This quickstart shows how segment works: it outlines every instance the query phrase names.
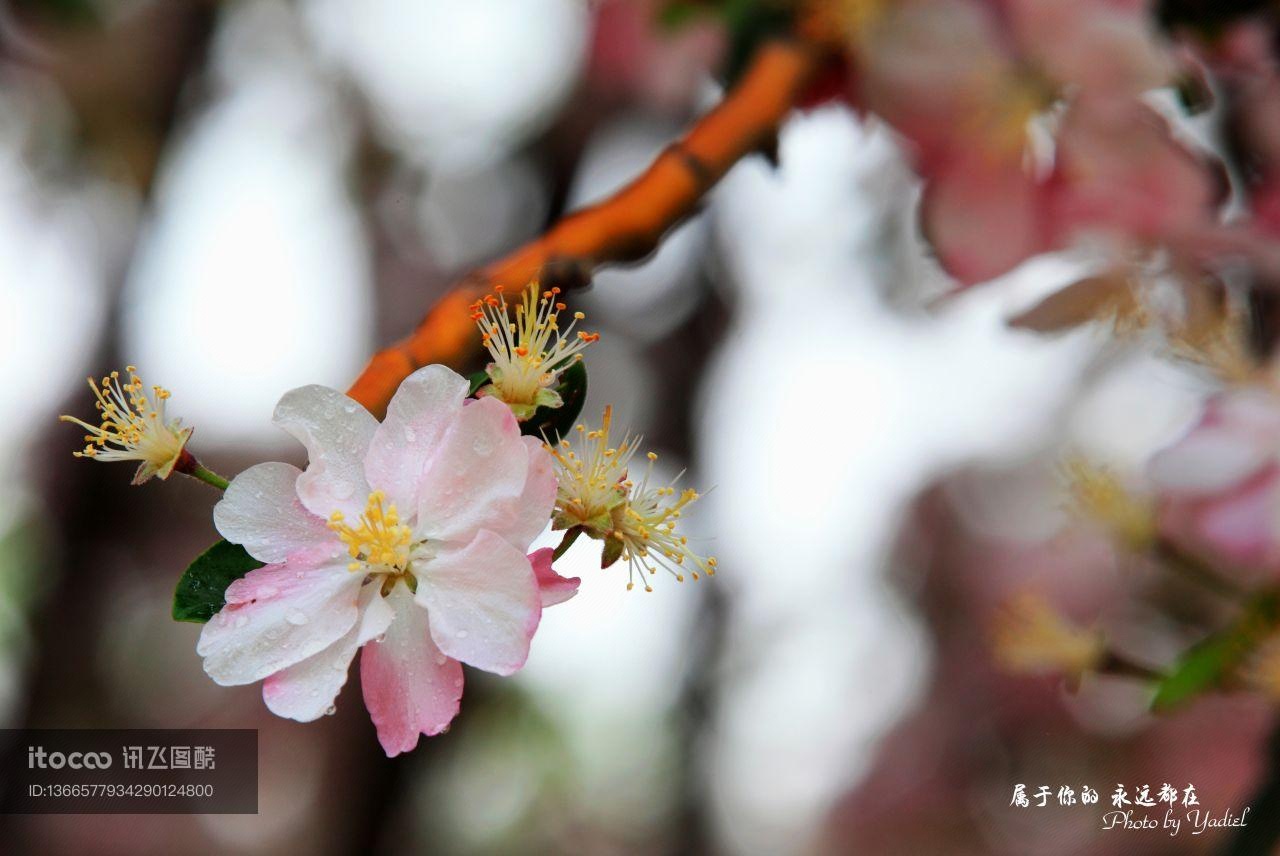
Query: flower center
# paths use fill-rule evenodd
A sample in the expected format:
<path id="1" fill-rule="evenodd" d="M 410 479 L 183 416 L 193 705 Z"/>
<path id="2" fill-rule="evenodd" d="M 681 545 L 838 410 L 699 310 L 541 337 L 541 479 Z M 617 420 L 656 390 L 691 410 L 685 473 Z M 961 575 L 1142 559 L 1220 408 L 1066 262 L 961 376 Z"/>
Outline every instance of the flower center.
<path id="1" fill-rule="evenodd" d="M 353 561 L 348 565 L 350 571 L 401 576 L 408 572 L 413 544 L 412 528 L 401 523 L 398 510 L 393 502 L 384 506 L 385 494 L 381 491 L 374 491 L 369 495 L 364 513 L 358 518 L 356 527 L 349 525 L 341 511 L 333 512 L 327 525 L 347 547 Z"/>
<path id="2" fill-rule="evenodd" d="M 554 288 L 540 292 L 534 284 L 524 290 L 519 303 L 514 306 L 514 321 L 502 287 L 471 305 L 471 316 L 481 331 L 483 344 L 494 359 L 489 373 L 497 394 L 508 404 L 530 406 L 547 403 L 539 400 L 539 392 L 551 386 L 563 371 L 580 359 L 582 350 L 599 339 L 599 333 L 574 332 L 574 327 L 585 316 L 580 312 L 574 313 L 572 322 L 562 331 L 558 323 L 559 313 L 567 307 L 559 298 L 560 288 Z"/>
<path id="3" fill-rule="evenodd" d="M 90 377 L 89 382 L 96 398 L 95 407 L 99 412 L 100 425 L 93 426 L 71 416 L 61 416 L 62 420 L 79 425 L 89 432 L 85 437 L 86 448 L 76 456 L 106 460 L 135 459 L 152 462 L 158 466 L 173 460 L 181 453 L 189 431 L 183 431 L 177 422 L 170 424 L 165 422 L 165 404 L 171 393 L 157 385 L 147 394 L 134 366 L 127 366 L 128 382 L 122 384 L 119 372 L 113 372 L 99 383 Z"/>

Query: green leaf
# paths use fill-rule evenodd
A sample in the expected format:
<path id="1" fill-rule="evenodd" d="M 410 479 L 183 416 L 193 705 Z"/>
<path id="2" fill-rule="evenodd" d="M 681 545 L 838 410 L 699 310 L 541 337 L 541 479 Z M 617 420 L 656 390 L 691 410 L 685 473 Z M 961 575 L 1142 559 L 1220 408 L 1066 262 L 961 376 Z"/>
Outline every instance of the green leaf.
<path id="1" fill-rule="evenodd" d="M 172 610 L 173 619 L 204 624 L 225 606 L 225 592 L 230 583 L 264 564 L 251 557 L 241 546 L 220 539 L 195 559 L 182 574 L 175 591 Z"/>
<path id="2" fill-rule="evenodd" d="M 1182 656 L 1168 675 L 1158 683 L 1156 694 L 1152 702 L 1152 709 L 1158 712 L 1165 712 L 1223 684 L 1240 663 L 1275 626 L 1280 612 L 1280 601 L 1274 593 L 1265 593 L 1251 600 L 1235 624 L 1195 645 Z"/>
<path id="3" fill-rule="evenodd" d="M 1170 674 L 1160 681 L 1152 705 L 1153 710 L 1164 712 L 1216 686 L 1228 668 L 1234 646 L 1230 631 L 1223 634 L 1213 636 L 1192 648 L 1182 656 Z"/>
<path id="4" fill-rule="evenodd" d="M 490 380 L 486 370 L 482 369 L 473 373 L 469 377 L 470 384 L 468 393 L 468 397 L 474 397 L 481 387 L 487 384 Z"/>
<path id="5" fill-rule="evenodd" d="M 579 360 L 563 372 L 556 390 L 562 401 L 559 407 L 541 407 L 526 421 L 521 423 L 522 434 L 543 438 L 554 443 L 571 430 L 581 412 L 587 394 L 587 373 L 583 361 Z"/>

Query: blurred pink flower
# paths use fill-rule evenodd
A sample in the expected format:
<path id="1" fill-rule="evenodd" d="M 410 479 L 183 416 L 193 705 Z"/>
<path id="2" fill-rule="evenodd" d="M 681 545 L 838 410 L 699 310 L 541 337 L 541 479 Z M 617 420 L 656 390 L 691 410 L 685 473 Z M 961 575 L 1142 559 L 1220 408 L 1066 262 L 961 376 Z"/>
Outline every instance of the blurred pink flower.
<path id="1" fill-rule="evenodd" d="M 1210 400 L 1198 422 L 1178 442 L 1154 456 L 1149 466 L 1149 475 L 1160 493 L 1160 529 L 1169 539 L 1237 576 L 1243 582 L 1256 582 L 1280 573 L 1280 395 L 1267 387 L 1249 386 L 1227 391 Z"/>
<path id="2" fill-rule="evenodd" d="M 549 550 L 525 556 L 529 545 L 548 523 L 557 488 L 550 457 L 538 440 L 522 437 L 510 409 L 496 399 L 466 400 L 468 381 L 443 366 L 428 366 L 409 377 L 395 395 L 381 424 L 345 394 L 316 385 L 287 392 L 277 407 L 273 421 L 305 444 L 310 459 L 305 473 L 286 463 L 262 463 L 238 475 L 214 510 L 214 522 L 221 534 L 267 564 L 233 583 L 226 591 L 226 606 L 204 628 L 197 647 L 207 673 L 220 685 L 238 685 L 264 680 L 264 702 L 276 715 L 308 722 L 330 712 L 357 649 L 363 647 L 361 670 L 364 700 L 388 756 L 414 748 L 420 736 L 443 732 L 458 711 L 463 685 L 462 663 L 507 676 L 523 666 L 543 607 L 572 597 L 578 584 L 551 571 Z"/>
<path id="3" fill-rule="evenodd" d="M 942 267 L 964 285 L 990 280 L 1037 254 L 1067 247 L 1085 235 L 1102 233 L 1109 244 L 1138 248 L 1192 240 L 1209 251 L 1216 246 L 1216 209 L 1227 185 L 1214 164 L 1177 141 L 1164 119 L 1140 100 L 1144 92 L 1168 84 L 1188 62 L 1157 34 L 1146 4 L 1098 0 L 1064 4 L 1053 0 L 1006 0 L 995 7 L 963 0 L 911 0 L 887 6 L 861 29 L 857 47 L 859 103 L 888 122 L 905 138 L 923 182 L 921 225 Z"/>

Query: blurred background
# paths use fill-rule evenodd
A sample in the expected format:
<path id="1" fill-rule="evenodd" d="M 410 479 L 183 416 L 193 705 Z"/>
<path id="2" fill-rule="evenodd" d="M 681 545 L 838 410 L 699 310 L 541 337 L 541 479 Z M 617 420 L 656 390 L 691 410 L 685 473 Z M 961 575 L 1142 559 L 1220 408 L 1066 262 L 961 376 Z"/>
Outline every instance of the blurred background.
<path id="1" fill-rule="evenodd" d="M 134 362 L 145 380 L 172 389 L 171 411 L 196 427 L 192 448 L 213 470 L 230 474 L 261 460 L 300 461 L 300 449 L 269 424 L 279 394 L 305 382 L 346 388 L 375 348 L 405 333 L 457 275 L 532 238 L 564 212 L 599 199 L 629 179 L 722 93 L 715 75 L 729 46 L 709 21 L 663 30 L 645 0 L 234 0 L 46 0 L 0 4 L 0 591 L 0 723 L 7 727 L 252 727 L 261 730 L 258 816 L 13 816 L 0 818 L 0 851 L 43 854 L 278 853 L 1213 853 L 1227 838 L 1098 835 L 1096 811 L 1009 809 L 1014 784 L 1089 784 L 1107 797 L 1117 783 L 1193 782 L 1209 807 L 1241 806 L 1262 775 L 1271 707 L 1257 697 L 1214 697 L 1157 723 L 1133 684 L 1101 677 L 1072 694 L 1050 679 L 1009 678 L 995 670 L 985 639 L 990 606 L 1031 579 L 1064 589 L 1087 615 L 1111 614 L 1157 662 L 1174 654 L 1126 589 L 1182 601 L 1064 512 L 1053 465 L 1070 449 L 1129 473 L 1186 427 L 1209 385 L 1203 375 L 1093 327 L 1050 338 L 1007 327 L 1007 318 L 1090 271 L 1090 257 L 1070 250 L 1039 257 L 984 287 L 956 293 L 917 235 L 918 183 L 893 132 L 837 103 L 793 115 L 781 130 L 776 165 L 761 154 L 744 159 L 645 263 L 602 271 L 577 304 L 603 336 L 590 353 L 589 418 L 606 404 L 705 495 L 687 519 L 692 540 L 720 560 L 715 580 L 627 593 L 621 565 L 602 571 L 589 544 L 575 545 L 559 570 L 583 578 L 580 595 L 546 614 L 526 669 L 501 682 L 474 672 L 454 728 L 399 759 L 383 758 L 352 677 L 333 716 L 307 726 L 270 716 L 256 687 L 215 687 L 194 652 L 199 627 L 169 620 L 171 590 L 183 566 L 214 537 L 209 488 L 181 478 L 133 489 L 129 469 L 73 460 L 80 432 L 55 421 L 57 413 L 89 414 L 85 377 Z"/>

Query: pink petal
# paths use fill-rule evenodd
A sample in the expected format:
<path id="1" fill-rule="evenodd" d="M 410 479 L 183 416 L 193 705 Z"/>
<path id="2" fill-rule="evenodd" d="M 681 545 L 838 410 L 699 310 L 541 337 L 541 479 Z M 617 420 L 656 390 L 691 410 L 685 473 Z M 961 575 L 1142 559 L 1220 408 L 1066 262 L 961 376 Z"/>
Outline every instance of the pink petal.
<path id="1" fill-rule="evenodd" d="M 297 496 L 296 483 L 302 472 L 290 464 L 272 462 L 253 466 L 235 477 L 213 510 L 214 524 L 220 534 L 230 542 L 242 545 L 254 558 L 267 563 L 284 562 L 294 556 L 326 558 L 336 554 L 341 546 L 322 520 L 303 507 Z"/>
<path id="2" fill-rule="evenodd" d="M 418 577 L 417 602 L 430 612 L 432 637 L 445 654 L 475 667 L 504 675 L 516 672 L 527 659 L 531 639 L 538 625 L 541 613 L 541 598 L 537 579 L 526 555 L 495 534 L 482 529 L 465 548 L 444 550 L 428 562 Z"/>
<path id="3" fill-rule="evenodd" d="M 439 448 L 445 432 L 461 410 L 469 385 L 466 379 L 444 366 L 432 365 L 418 370 L 403 382 L 388 406 L 386 417 L 376 430 L 365 461 L 365 471 L 371 486 L 384 492 L 406 514 L 417 508 L 419 483 L 430 459 Z"/>
<path id="4" fill-rule="evenodd" d="M 307 470 L 297 479 L 297 493 L 303 505 L 314 514 L 326 519 L 337 509 L 353 519 L 364 511 L 369 490 L 364 473 L 364 462 L 378 423 L 361 405 L 339 392 L 322 386 L 311 385 L 292 390 L 284 395 L 275 409 L 274 422 L 302 442 L 307 449 L 309 460 Z"/>
<path id="5" fill-rule="evenodd" d="M 534 552 L 528 556 L 538 582 L 542 607 L 544 608 L 567 601 L 577 594 L 581 578 L 566 578 L 559 575 L 552 567 L 554 549 L 545 548 Z"/>
<path id="6" fill-rule="evenodd" d="M 532 437 L 522 437 L 528 452 L 527 478 L 519 496 L 494 500 L 478 517 L 478 526 L 501 536 L 513 546 L 522 551 L 547 527 L 554 505 L 557 489 L 557 481 L 554 471 L 552 457 L 540 441 Z"/>
<path id="7" fill-rule="evenodd" d="M 347 681 L 350 664 L 358 647 L 386 631 L 394 617 L 392 611 L 380 595 L 378 583 L 364 585 L 359 598 L 360 618 L 344 636 L 318 653 L 267 677 L 263 687 L 263 697 L 268 708 L 276 715 L 302 722 L 313 721 L 328 713 L 340 691 Z"/>
<path id="8" fill-rule="evenodd" d="M 395 616 L 382 641 L 371 641 L 364 648 L 361 659 L 361 675 L 364 700 L 377 731 L 379 741 L 389 757 L 410 750 L 417 745 L 420 733 L 429 736 L 443 732 L 458 712 L 463 686 L 462 665 L 442 654 L 433 642 L 426 611 L 414 603 L 413 594 L 400 582 L 386 599 Z"/>
<path id="9" fill-rule="evenodd" d="M 1176 237 L 1209 224 L 1220 193 L 1217 180 L 1206 162 L 1175 140 L 1165 119 L 1135 99 L 1126 101 L 1103 97 L 1078 97 L 1065 113 L 1057 142 L 1053 184 L 1052 221 L 1057 241 L 1068 243 L 1076 232 L 1103 228 L 1146 240 Z"/>
<path id="10" fill-rule="evenodd" d="M 420 501 L 415 531 L 419 537 L 440 541 L 469 541 L 493 512 L 491 505 L 521 496 L 526 483 L 529 466 L 529 452 L 509 407 L 493 397 L 467 402 L 444 435 L 439 448 L 429 462 L 419 485 Z"/>
<path id="11" fill-rule="evenodd" d="M 1049 248 L 1045 239 L 1042 190 L 1022 166 L 1017 156 L 1001 158 L 979 149 L 956 159 L 939 170 L 926 184 L 920 210 L 922 229 L 943 267 L 965 285 L 985 281 L 1006 272 L 1029 257 Z"/>
<path id="12" fill-rule="evenodd" d="M 316 654 L 343 636 L 356 622 L 360 576 L 347 571 L 345 563 L 301 568 L 292 563 L 255 569 L 227 589 L 227 605 L 203 627 L 196 651 L 204 660 L 204 669 L 217 684 L 234 685 L 253 683 Z"/>
<path id="13" fill-rule="evenodd" d="M 1277 530 L 1277 521 L 1280 517 L 1280 468 L 1272 466 L 1233 491 L 1208 499 L 1176 499 L 1166 503 L 1161 512 L 1161 527 L 1176 542 L 1188 545 L 1197 552 L 1220 564 L 1224 571 L 1251 569 L 1255 571 L 1280 569 L 1280 534 Z"/>
<path id="14" fill-rule="evenodd" d="M 1220 427 L 1198 427 L 1172 446 L 1154 455 L 1148 466 L 1148 476 L 1154 484 L 1165 491 L 1190 494 L 1208 494 L 1228 489 L 1254 474 L 1275 455 L 1274 449 L 1248 442 L 1238 434 Z"/>

